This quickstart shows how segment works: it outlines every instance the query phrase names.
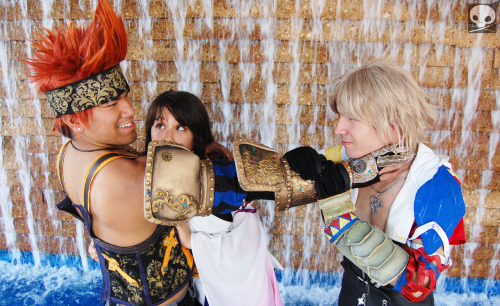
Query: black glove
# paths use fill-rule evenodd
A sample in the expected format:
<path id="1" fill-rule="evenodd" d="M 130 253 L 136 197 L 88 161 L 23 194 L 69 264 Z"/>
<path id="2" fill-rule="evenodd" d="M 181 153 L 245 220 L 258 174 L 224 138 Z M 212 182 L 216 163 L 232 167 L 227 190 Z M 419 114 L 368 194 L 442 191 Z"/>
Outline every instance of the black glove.
<path id="1" fill-rule="evenodd" d="M 346 169 L 343 164 L 339 163 L 335 163 L 327 160 L 322 163 L 322 170 L 321 174 L 315 181 L 315 185 L 318 199 L 323 199 L 335 195 L 340 194 L 350 189 L 350 182 L 349 175 Z"/>
<path id="2" fill-rule="evenodd" d="M 312 148 L 307 146 L 303 146 L 294 149 L 285 153 L 283 157 L 287 160 L 289 165 L 291 169 L 300 175 L 303 180 L 316 180 L 319 176 L 322 171 L 322 163 L 327 159 Z"/>

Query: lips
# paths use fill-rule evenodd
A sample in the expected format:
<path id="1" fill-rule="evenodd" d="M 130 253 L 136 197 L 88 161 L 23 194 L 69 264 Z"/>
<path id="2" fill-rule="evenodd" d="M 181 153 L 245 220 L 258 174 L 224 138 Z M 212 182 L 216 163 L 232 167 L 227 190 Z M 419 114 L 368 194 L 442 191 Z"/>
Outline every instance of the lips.
<path id="1" fill-rule="evenodd" d="M 119 125 L 119 128 L 129 128 L 134 127 L 134 123 L 133 121 L 122 125 Z"/>
<path id="2" fill-rule="evenodd" d="M 352 142 L 351 141 L 343 140 L 341 141 L 342 145 L 344 145 L 345 146 L 351 144 Z"/>

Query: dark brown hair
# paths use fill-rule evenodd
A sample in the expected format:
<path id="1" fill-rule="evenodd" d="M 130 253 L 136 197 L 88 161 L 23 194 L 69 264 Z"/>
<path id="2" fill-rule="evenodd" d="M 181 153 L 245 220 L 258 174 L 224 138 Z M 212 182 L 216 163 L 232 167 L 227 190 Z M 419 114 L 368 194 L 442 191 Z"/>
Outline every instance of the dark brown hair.
<path id="1" fill-rule="evenodd" d="M 162 93 L 154 99 L 148 109 L 145 125 L 146 135 L 146 146 L 151 140 L 151 130 L 155 121 L 162 113 L 165 107 L 171 113 L 180 125 L 188 127 L 194 135 L 192 151 L 201 158 L 205 158 L 205 149 L 208 144 L 214 141 L 210 126 L 210 121 L 206 110 L 202 102 L 194 95 L 188 92 L 178 91 L 168 91 Z"/>

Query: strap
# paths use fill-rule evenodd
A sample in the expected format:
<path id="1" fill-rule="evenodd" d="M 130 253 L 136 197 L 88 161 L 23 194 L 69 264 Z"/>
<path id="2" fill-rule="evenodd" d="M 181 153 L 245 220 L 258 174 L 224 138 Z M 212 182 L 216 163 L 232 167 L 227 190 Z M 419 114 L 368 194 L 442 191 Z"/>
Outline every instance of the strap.
<path id="1" fill-rule="evenodd" d="M 450 258 L 451 250 L 448 238 L 445 232 L 438 223 L 432 221 L 418 227 L 415 231 L 413 235 L 409 239 L 409 241 L 415 240 L 419 237 L 424 233 L 432 229 L 436 231 L 443 243 L 444 253 L 445 260 L 444 265 L 448 265 L 451 261 Z"/>
<path id="2" fill-rule="evenodd" d="M 64 184 L 62 168 L 64 158 L 67 151 L 68 146 L 71 140 L 69 140 L 64 143 L 59 152 L 57 158 L 57 172 L 60 183 L 63 189 L 64 194 L 67 195 L 67 192 Z"/>
<path id="3" fill-rule="evenodd" d="M 85 176 L 83 188 L 82 199 L 82 203 L 87 210 L 91 215 L 90 202 L 90 193 L 92 184 L 95 177 L 100 170 L 106 165 L 110 162 L 116 159 L 121 158 L 133 159 L 137 158 L 137 155 L 130 153 L 125 153 L 112 151 L 104 153 L 97 157 L 88 169 Z"/>

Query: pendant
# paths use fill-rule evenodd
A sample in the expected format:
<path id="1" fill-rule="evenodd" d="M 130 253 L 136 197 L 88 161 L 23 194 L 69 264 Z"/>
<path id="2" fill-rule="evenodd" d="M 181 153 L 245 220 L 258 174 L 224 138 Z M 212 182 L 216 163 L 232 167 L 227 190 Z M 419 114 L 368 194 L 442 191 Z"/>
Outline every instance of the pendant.
<path id="1" fill-rule="evenodd" d="M 365 305 L 366 305 L 366 293 L 363 293 L 361 297 L 359 298 L 358 299 L 358 304 L 357 304 L 358 306 Z"/>
<path id="2" fill-rule="evenodd" d="M 376 195 L 370 197 L 370 203 L 372 211 L 372 216 L 374 216 L 378 213 L 379 209 L 379 208 L 383 207 L 383 203 L 382 202 Z"/>

